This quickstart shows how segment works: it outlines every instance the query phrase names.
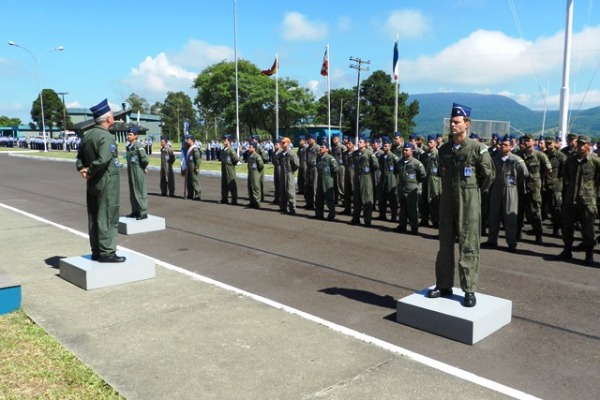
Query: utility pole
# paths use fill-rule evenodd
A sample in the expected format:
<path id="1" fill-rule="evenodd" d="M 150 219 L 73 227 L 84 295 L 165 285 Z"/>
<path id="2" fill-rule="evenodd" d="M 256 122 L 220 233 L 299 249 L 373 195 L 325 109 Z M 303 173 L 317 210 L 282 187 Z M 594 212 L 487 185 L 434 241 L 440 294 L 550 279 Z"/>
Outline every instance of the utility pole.
<path id="1" fill-rule="evenodd" d="M 370 60 L 363 60 L 359 58 L 349 57 L 350 61 L 354 62 L 356 64 L 351 64 L 350 67 L 351 68 L 357 69 L 358 74 L 357 85 L 357 101 L 356 124 L 356 142 L 358 145 L 359 127 L 360 103 L 360 71 L 369 71 L 369 67 L 362 67 L 362 64 L 370 65 Z"/>
<path id="2" fill-rule="evenodd" d="M 67 143 L 66 124 L 67 120 L 66 119 L 66 109 L 65 98 L 64 96 L 70 94 L 67 92 L 58 92 L 57 94 L 61 96 L 62 97 L 63 109 L 63 136 L 63 140 L 64 150 L 67 151 Z"/>

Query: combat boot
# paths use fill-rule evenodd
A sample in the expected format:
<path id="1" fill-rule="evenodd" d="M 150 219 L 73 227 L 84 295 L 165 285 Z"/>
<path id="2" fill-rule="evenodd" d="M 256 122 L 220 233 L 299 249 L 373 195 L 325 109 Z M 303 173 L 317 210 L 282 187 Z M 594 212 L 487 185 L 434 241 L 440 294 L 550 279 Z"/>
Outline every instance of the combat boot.
<path id="1" fill-rule="evenodd" d="M 593 247 L 587 247 L 585 251 L 585 258 L 584 263 L 587 265 L 591 265 L 594 263 L 593 252 Z"/>
<path id="2" fill-rule="evenodd" d="M 558 255 L 554 258 L 559 261 L 565 261 L 570 260 L 573 258 L 572 253 L 572 243 L 565 244 L 564 250 Z"/>

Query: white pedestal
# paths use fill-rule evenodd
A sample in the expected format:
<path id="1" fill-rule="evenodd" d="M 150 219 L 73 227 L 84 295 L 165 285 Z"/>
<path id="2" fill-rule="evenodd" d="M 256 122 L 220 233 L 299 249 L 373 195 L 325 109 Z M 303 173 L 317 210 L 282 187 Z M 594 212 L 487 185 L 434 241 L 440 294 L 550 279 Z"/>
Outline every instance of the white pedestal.
<path id="1" fill-rule="evenodd" d="M 426 293 L 431 287 L 397 301 L 397 322 L 468 344 L 474 344 L 511 322 L 512 312 L 512 301 L 478 293 L 476 293 L 477 303 L 475 307 L 469 308 L 462 306 L 464 292 L 459 288 L 453 288 L 453 296 L 446 298 L 442 297 L 434 299 L 426 298 Z"/>
<path id="2" fill-rule="evenodd" d="M 126 251 L 117 250 L 117 255 L 126 257 L 126 261 L 122 263 L 101 263 L 91 260 L 91 254 L 80 256 L 65 258 L 60 260 L 60 277 L 73 284 L 85 290 L 90 290 L 118 285 L 143 280 L 150 279 L 155 277 L 155 265 L 153 260 L 147 257 Z"/>
<path id="3" fill-rule="evenodd" d="M 132 234 L 143 233 L 155 231 L 162 230 L 166 229 L 166 223 L 164 218 L 152 215 L 148 215 L 148 219 L 138 220 L 134 218 L 120 217 L 119 219 L 118 230 L 119 233 L 127 235 Z"/>

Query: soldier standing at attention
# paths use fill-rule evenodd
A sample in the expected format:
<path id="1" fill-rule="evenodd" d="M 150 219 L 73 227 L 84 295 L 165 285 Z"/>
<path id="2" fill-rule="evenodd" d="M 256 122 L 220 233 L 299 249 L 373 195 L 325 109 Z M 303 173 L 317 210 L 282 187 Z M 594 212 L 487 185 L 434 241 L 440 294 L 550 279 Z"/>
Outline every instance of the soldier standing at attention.
<path id="1" fill-rule="evenodd" d="M 550 215 L 553 228 L 553 237 L 560 237 L 560 232 L 563 200 L 562 196 L 563 186 L 562 171 L 567 161 L 568 157 L 557 148 L 557 142 L 555 138 L 549 136 L 545 138 L 546 146 L 545 153 L 552 167 L 552 173 L 544 178 L 542 184 L 542 194 L 543 206 L 545 204 Z"/>
<path id="2" fill-rule="evenodd" d="M 353 225 L 359 225 L 361 213 L 362 212 L 365 226 L 371 226 L 374 198 L 373 188 L 372 171 L 379 168 L 378 162 L 375 156 L 371 150 L 367 148 L 367 138 L 362 134 L 358 142 L 357 150 L 352 153 L 352 162 L 354 166 L 353 195 L 353 217 L 350 223 Z"/>
<path id="3" fill-rule="evenodd" d="M 352 215 L 353 188 L 354 174 L 355 173 L 354 169 L 353 158 L 352 154 L 355 150 L 355 138 L 349 138 L 346 144 L 347 151 L 344 155 L 344 165 L 345 169 L 344 182 L 344 208 L 341 214 L 348 215 Z"/>
<path id="4" fill-rule="evenodd" d="M 279 155 L 281 151 L 281 141 L 278 137 L 274 142 L 273 152 L 273 156 L 271 160 L 274 168 L 273 178 L 274 190 L 274 199 L 272 203 L 279 205 L 280 185 L 280 172 Z"/>
<path id="5" fill-rule="evenodd" d="M 260 203 L 262 196 L 261 192 L 262 190 L 261 184 L 262 180 L 261 174 L 264 169 L 264 159 L 259 153 L 257 149 L 260 145 L 257 141 L 251 140 L 249 143 L 247 161 L 248 169 L 247 178 L 247 182 L 249 201 L 249 208 L 260 208 Z"/>
<path id="6" fill-rule="evenodd" d="M 379 167 L 381 174 L 379 189 L 379 215 L 378 220 L 387 220 L 387 209 L 389 205 L 391 213 L 391 222 L 397 222 L 398 206 L 398 183 L 396 175 L 396 166 L 400 158 L 391 151 L 391 142 L 388 136 L 382 138 L 383 148 L 383 153 L 379 158 Z"/>
<path id="7" fill-rule="evenodd" d="M 563 206 L 562 232 L 564 245 L 564 250 L 555 259 L 560 260 L 571 260 L 574 239 L 575 223 L 579 222 L 581 227 L 582 243 L 585 250 L 585 264 L 589 265 L 593 264 L 593 252 L 595 244 L 594 224 L 597 213 L 596 193 L 600 185 L 600 158 L 593 154 L 590 136 L 579 135 L 577 139 L 577 152 L 567 160 L 562 174 L 566 185 L 566 191 Z"/>
<path id="8" fill-rule="evenodd" d="M 307 160 L 307 168 L 305 178 L 304 197 L 306 202 L 305 207 L 308 211 L 314 209 L 314 205 L 317 173 L 316 168 L 317 157 L 320 153 L 320 146 L 316 142 L 317 134 L 313 133 L 308 137 L 308 147 L 306 148 Z"/>
<path id="9" fill-rule="evenodd" d="M 172 149 L 168 144 L 167 136 L 161 136 L 160 144 L 161 146 L 161 158 L 160 181 L 161 196 L 167 196 L 167 192 L 170 197 L 175 197 L 175 184 L 173 166 L 176 158 Z"/>
<path id="10" fill-rule="evenodd" d="M 147 173 L 148 157 L 144 148 L 138 141 L 138 127 L 130 127 L 127 136 L 126 154 L 130 200 L 132 212 L 125 217 L 130 218 L 135 218 L 138 220 L 147 219 L 148 199 L 145 178 L 145 174 Z"/>
<path id="11" fill-rule="evenodd" d="M 288 137 L 284 137 L 281 141 L 281 149 L 278 154 L 279 172 L 279 204 L 281 212 L 286 212 L 291 215 L 296 215 L 296 192 L 294 172 L 298 169 L 299 165 L 298 158 L 294 151 L 291 148 L 291 142 Z"/>
<path id="12" fill-rule="evenodd" d="M 107 263 L 115 263 L 124 262 L 127 258 L 116 255 L 119 213 L 120 184 L 119 165 L 117 147 L 114 137 L 108 130 L 115 121 L 106 98 L 102 102 L 90 108 L 96 125 L 85 133 L 80 145 L 76 161 L 76 168 L 86 181 L 86 203 L 87 207 L 89 240 L 92 253 L 92 260 Z"/>
<path id="13" fill-rule="evenodd" d="M 428 226 L 430 218 L 434 228 L 439 228 L 439 204 L 441 192 L 441 185 L 438 173 L 439 164 L 438 157 L 437 141 L 434 135 L 427 136 L 427 148 L 421 160 L 426 172 L 426 178 L 422 185 L 422 189 L 420 205 L 420 209 L 421 219 L 420 226 Z"/>
<path id="14" fill-rule="evenodd" d="M 189 133 L 186 137 L 185 145 L 187 149 L 186 154 L 185 170 L 182 165 L 182 172 L 186 178 L 187 198 L 190 199 L 200 201 L 201 199 L 201 188 L 199 176 L 199 172 L 201 160 L 201 156 L 200 149 L 194 145 L 194 136 Z"/>
<path id="15" fill-rule="evenodd" d="M 495 168 L 496 173 L 494 182 L 491 188 L 489 199 L 489 233 L 487 242 L 483 243 L 481 247 L 490 248 L 495 248 L 497 244 L 501 221 L 503 221 L 509 252 L 515 252 L 517 245 L 518 216 L 519 202 L 518 188 L 522 186 L 524 180 L 528 174 L 528 171 L 523 160 L 511 151 L 511 141 L 509 136 L 505 135 L 500 141 L 500 149 L 492 158 Z"/>
<path id="16" fill-rule="evenodd" d="M 481 218 L 481 191 L 488 191 L 495 176 L 495 169 L 485 145 L 467 138 L 470 121 L 471 108 L 454 103 L 451 114 L 450 125 L 451 140 L 441 146 L 439 150 L 439 169 L 442 185 L 440 205 L 439 250 L 435 261 L 436 287 L 427 292 L 428 298 L 450 297 L 453 293 L 455 262 L 455 242 L 457 237 L 459 252 L 458 269 L 461 287 L 465 294 L 462 306 L 471 307 L 476 305 L 475 292 L 478 280 L 480 261 L 479 257 Z"/>
<path id="17" fill-rule="evenodd" d="M 259 135 L 251 135 L 251 139 L 257 143 L 257 146 L 255 146 L 255 151 L 258 156 L 262 157 L 263 161 L 263 165 L 268 162 L 268 153 L 264 149 L 260 141 Z M 261 196 L 260 201 L 263 202 L 264 200 L 264 182 L 265 170 L 263 167 L 260 171 L 260 192 Z"/>
<path id="18" fill-rule="evenodd" d="M 338 165 L 337 171 L 334 177 L 335 188 L 334 195 L 334 203 L 338 205 L 338 200 L 343 202 L 344 196 L 344 177 L 345 173 L 344 158 L 344 154 L 348 151 L 346 146 L 340 142 L 340 135 L 336 133 L 332 135 L 332 144 L 331 148 L 330 153 L 334 158 Z"/>
<path id="19" fill-rule="evenodd" d="M 297 177 L 298 195 L 304 195 L 305 179 L 307 167 L 307 146 L 306 139 L 305 135 L 298 135 L 299 142 L 299 146 L 297 151 L 297 155 L 299 159 L 299 167 Z"/>
<path id="20" fill-rule="evenodd" d="M 404 139 L 401 132 L 395 132 L 393 140 L 393 143 L 391 147 L 391 151 L 400 158 L 403 156 L 402 152 L 403 154 Z"/>
<path id="21" fill-rule="evenodd" d="M 320 148 L 320 153 L 317 159 L 317 185 L 315 203 L 315 215 L 317 219 L 324 219 L 324 205 L 327 205 L 328 212 L 327 219 L 332 221 L 335 217 L 335 177 L 338 170 L 338 163 L 334 157 L 329 152 L 328 144 L 326 141 Z"/>
<path id="22" fill-rule="evenodd" d="M 408 142 L 404 144 L 403 154 L 403 158 L 399 160 L 397 167 L 399 199 L 400 207 L 399 224 L 396 230 L 400 232 L 406 232 L 407 221 L 410 225 L 412 234 L 418 234 L 419 218 L 419 201 L 420 183 L 424 181 L 426 177 L 426 172 L 424 166 L 420 161 L 413 157 L 414 144 Z"/>
<path id="23" fill-rule="evenodd" d="M 237 205 L 237 195 L 236 172 L 236 166 L 239 160 L 237 153 L 231 146 L 231 135 L 224 135 L 222 139 L 221 162 L 221 197 L 220 204 L 229 204 L 228 195 L 231 194 L 231 205 Z"/>

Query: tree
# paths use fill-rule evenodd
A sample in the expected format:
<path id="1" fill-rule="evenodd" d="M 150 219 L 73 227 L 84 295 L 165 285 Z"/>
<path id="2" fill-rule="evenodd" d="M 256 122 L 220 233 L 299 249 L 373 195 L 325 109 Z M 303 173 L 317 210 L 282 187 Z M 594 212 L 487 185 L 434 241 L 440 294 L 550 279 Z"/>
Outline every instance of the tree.
<path id="1" fill-rule="evenodd" d="M 163 104 L 159 102 L 155 102 L 150 108 L 150 114 L 155 115 L 160 115 L 163 107 Z"/>
<path id="2" fill-rule="evenodd" d="M 341 125 L 341 131 L 351 136 L 356 136 L 356 91 L 349 89 L 333 89 L 330 94 L 331 100 L 331 125 L 336 126 L 340 125 L 340 119 L 342 120 Z M 323 124 L 328 124 L 328 108 L 327 104 L 328 98 L 327 93 L 318 100 L 317 107 L 317 112 L 314 123 Z"/>
<path id="3" fill-rule="evenodd" d="M 183 133 L 183 122 L 189 122 L 189 133 L 198 133 L 198 124 L 195 111 L 190 97 L 182 91 L 179 92 L 168 92 L 161 110 L 162 124 L 162 133 L 172 140 L 176 139 L 180 140 Z"/>
<path id="4" fill-rule="evenodd" d="M 137 113 L 138 111 L 141 113 L 148 113 L 150 112 L 150 108 L 149 104 L 145 98 L 139 97 L 137 94 L 133 93 L 125 100 L 131 107 L 133 113 Z"/>
<path id="5" fill-rule="evenodd" d="M 0 116 L 0 126 L 12 126 L 10 127 L 18 126 L 20 125 L 22 121 L 18 118 L 11 118 L 7 116 Z"/>
<path id="6" fill-rule="evenodd" d="M 279 124 L 280 128 L 288 129 L 294 126 L 302 123 L 306 123 L 313 120 L 317 112 L 317 106 L 313 94 L 309 89 L 300 87 L 297 81 L 286 79 L 279 79 Z M 272 114 L 274 121 L 275 115 L 274 110 Z"/>
<path id="7" fill-rule="evenodd" d="M 51 89 L 43 89 L 42 91 L 44 110 L 44 120 L 46 131 L 50 131 L 50 137 L 52 137 L 53 128 L 56 126 L 61 126 L 65 123 L 64 118 L 65 112 L 63 103 L 55 91 Z M 40 96 L 38 95 L 37 99 L 32 103 L 31 116 L 32 120 L 37 124 L 37 129 L 41 130 L 43 127 L 41 119 L 41 107 Z M 66 125 L 69 125 L 70 117 L 67 117 Z"/>
<path id="8" fill-rule="evenodd" d="M 376 71 L 360 85 L 362 122 L 360 121 L 361 127 L 371 130 L 373 136 L 380 136 L 384 135 L 391 136 L 394 132 L 394 119 L 395 85 L 390 75 L 381 70 Z M 419 106 L 417 101 L 413 101 L 409 106 L 405 105 L 408 98 L 408 93 L 399 93 L 398 100 L 398 130 L 408 137 L 416 123 L 413 120 L 419 111 Z"/>

